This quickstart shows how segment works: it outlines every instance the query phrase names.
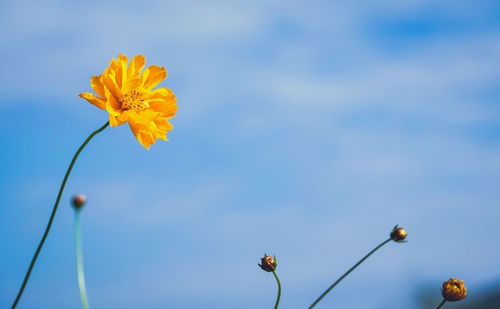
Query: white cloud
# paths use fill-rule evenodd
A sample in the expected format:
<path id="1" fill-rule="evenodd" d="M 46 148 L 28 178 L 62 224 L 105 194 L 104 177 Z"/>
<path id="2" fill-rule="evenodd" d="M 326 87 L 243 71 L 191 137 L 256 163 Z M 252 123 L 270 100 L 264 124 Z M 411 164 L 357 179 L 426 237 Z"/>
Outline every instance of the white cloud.
<path id="1" fill-rule="evenodd" d="M 338 112 L 361 110 L 365 108 L 389 108 L 389 112 L 415 113 L 427 117 L 436 117 L 440 120 L 451 122 L 476 121 L 498 117 L 498 111 L 494 111 L 468 99 L 460 98 L 465 94 L 482 91 L 484 87 L 492 87 L 500 74 L 500 62 L 495 60 L 500 46 L 500 39 L 497 35 L 484 38 L 477 38 L 467 41 L 446 42 L 437 46 L 428 46 L 402 59 L 392 59 L 388 56 L 372 58 L 369 65 L 360 67 L 356 66 L 349 72 L 332 72 L 327 76 L 318 76 L 313 73 L 306 75 L 275 74 L 274 75 L 259 73 L 260 76 L 269 76 L 264 92 L 271 94 L 281 109 L 295 110 L 299 113 Z"/>

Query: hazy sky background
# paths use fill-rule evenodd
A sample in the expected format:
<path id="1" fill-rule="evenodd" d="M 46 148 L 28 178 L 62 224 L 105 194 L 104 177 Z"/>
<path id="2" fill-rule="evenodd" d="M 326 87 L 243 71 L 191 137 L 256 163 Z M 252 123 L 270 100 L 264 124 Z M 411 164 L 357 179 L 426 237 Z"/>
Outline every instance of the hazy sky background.
<path id="1" fill-rule="evenodd" d="M 415 297 L 423 287 L 433 287 L 439 303 L 441 283 L 453 276 L 465 280 L 471 301 L 482 290 L 500 281 L 500 207 L 500 1 L 146 1 L 138 2 L 90 1 L 0 1 L 1 68 L 0 83 L 0 308 L 10 307 L 50 214 L 58 188 L 71 157 L 89 133 L 107 121 L 107 114 L 76 95 L 91 90 L 90 77 L 103 72 L 112 58 L 121 53 L 130 57 L 143 53 L 148 63 L 167 67 L 168 79 L 161 84 L 176 93 L 179 107 L 168 142 L 159 141 L 147 152 L 136 140 L 127 125 L 106 129 L 86 147 L 71 175 L 53 227 L 18 308 L 64 309 L 80 307 L 73 240 L 73 212 L 68 203 L 74 193 L 85 193 L 89 200 L 82 214 L 83 246 L 90 307 L 111 309 L 218 308 L 272 308 L 277 290 L 273 277 L 256 266 L 264 252 L 278 256 L 278 273 L 284 286 L 280 308 L 305 308 L 344 271 L 385 238 L 396 223 L 408 229 L 408 244 L 389 243 L 336 288 L 315 308 L 419 308 Z"/>

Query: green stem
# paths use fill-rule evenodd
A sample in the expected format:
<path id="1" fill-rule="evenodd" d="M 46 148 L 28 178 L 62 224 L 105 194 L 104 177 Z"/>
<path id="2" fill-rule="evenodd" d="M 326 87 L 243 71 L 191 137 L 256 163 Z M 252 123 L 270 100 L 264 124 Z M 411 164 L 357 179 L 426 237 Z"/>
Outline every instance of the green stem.
<path id="1" fill-rule="evenodd" d="M 446 300 L 447 299 L 443 299 L 443 300 L 438 306 L 436 309 L 439 309 L 440 308 L 445 304 Z"/>
<path id="2" fill-rule="evenodd" d="M 391 241 L 391 237 L 380 244 L 375 248 L 371 251 L 364 257 L 360 260 L 345 273 L 326 290 L 309 308 L 310 309 L 312 308 L 327 294 L 341 281 L 347 276 L 358 266 L 364 261 L 371 255 L 379 249 L 386 244 Z"/>
<path id="3" fill-rule="evenodd" d="M 81 300 L 83 309 L 89 309 L 87 295 L 86 290 L 84 273 L 83 266 L 83 259 L 81 242 L 80 223 L 80 210 L 75 210 L 75 236 L 76 256 L 77 268 L 78 282 L 80 293 Z"/>
<path id="4" fill-rule="evenodd" d="M 275 271 L 273 271 L 273 274 L 276 279 L 278 286 L 278 291 L 277 298 L 274 309 L 277 309 L 280 301 L 281 291 L 281 286 L 280 281 Z"/>
<path id="5" fill-rule="evenodd" d="M 93 137 L 97 134 L 104 130 L 109 124 L 107 121 L 103 126 L 91 133 L 81 146 L 79 148 L 75 154 L 67 170 L 61 185 L 50 217 L 46 228 L 42 238 L 38 245 L 22 284 L 20 289 L 13 304 L 11 309 L 15 309 L 22 295 L 27 283 L 34 265 L 41 250 L 49 232 L 57 210 L 59 202 L 63 192 L 66 183 L 70 173 L 79 154 Z"/>

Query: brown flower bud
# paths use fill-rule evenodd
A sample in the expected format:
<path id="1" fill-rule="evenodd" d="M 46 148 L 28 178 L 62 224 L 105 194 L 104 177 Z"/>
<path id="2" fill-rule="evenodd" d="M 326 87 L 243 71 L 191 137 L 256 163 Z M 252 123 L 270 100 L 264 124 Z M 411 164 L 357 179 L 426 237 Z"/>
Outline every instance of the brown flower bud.
<path id="1" fill-rule="evenodd" d="M 397 226 L 391 231 L 390 235 L 391 239 L 397 242 L 404 242 L 405 238 L 407 237 L 407 233 L 404 229 Z"/>
<path id="2" fill-rule="evenodd" d="M 86 199 L 85 195 L 79 194 L 72 196 L 71 204 L 76 211 L 79 211 L 84 205 L 86 201 Z"/>
<path id="3" fill-rule="evenodd" d="M 262 269 L 268 272 L 272 272 L 277 268 L 277 264 L 276 259 L 277 258 L 266 255 L 262 258 L 261 259 L 261 263 L 263 264 L 258 264 Z"/>
<path id="4" fill-rule="evenodd" d="M 451 279 L 449 279 L 449 280 L 443 283 L 442 290 L 442 295 L 446 301 L 452 302 L 461 300 L 465 298 L 466 298 L 467 289 L 466 288 L 463 284 L 463 280 Z"/>

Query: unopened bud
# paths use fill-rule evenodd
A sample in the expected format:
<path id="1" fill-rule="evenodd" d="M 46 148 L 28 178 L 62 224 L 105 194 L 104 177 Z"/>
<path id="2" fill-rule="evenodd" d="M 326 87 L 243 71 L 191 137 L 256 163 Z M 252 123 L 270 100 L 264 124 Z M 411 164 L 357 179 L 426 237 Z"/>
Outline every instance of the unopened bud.
<path id="1" fill-rule="evenodd" d="M 466 288 L 463 284 L 462 280 L 453 279 L 449 279 L 449 280 L 443 283 L 442 290 L 442 295 L 446 301 L 452 302 L 461 300 L 465 298 L 466 298 L 467 289 Z"/>
<path id="2" fill-rule="evenodd" d="M 84 205 L 86 201 L 86 199 L 85 195 L 79 194 L 72 196 L 71 204 L 76 211 L 79 211 Z"/>
<path id="3" fill-rule="evenodd" d="M 261 263 L 263 264 L 258 264 L 262 269 L 268 272 L 272 272 L 277 268 L 277 264 L 276 259 L 277 258 L 266 255 L 262 258 L 261 259 Z"/>
<path id="4" fill-rule="evenodd" d="M 397 242 L 404 242 L 405 238 L 407 237 L 407 233 L 403 228 L 399 227 L 396 225 L 390 234 L 391 239 Z"/>

